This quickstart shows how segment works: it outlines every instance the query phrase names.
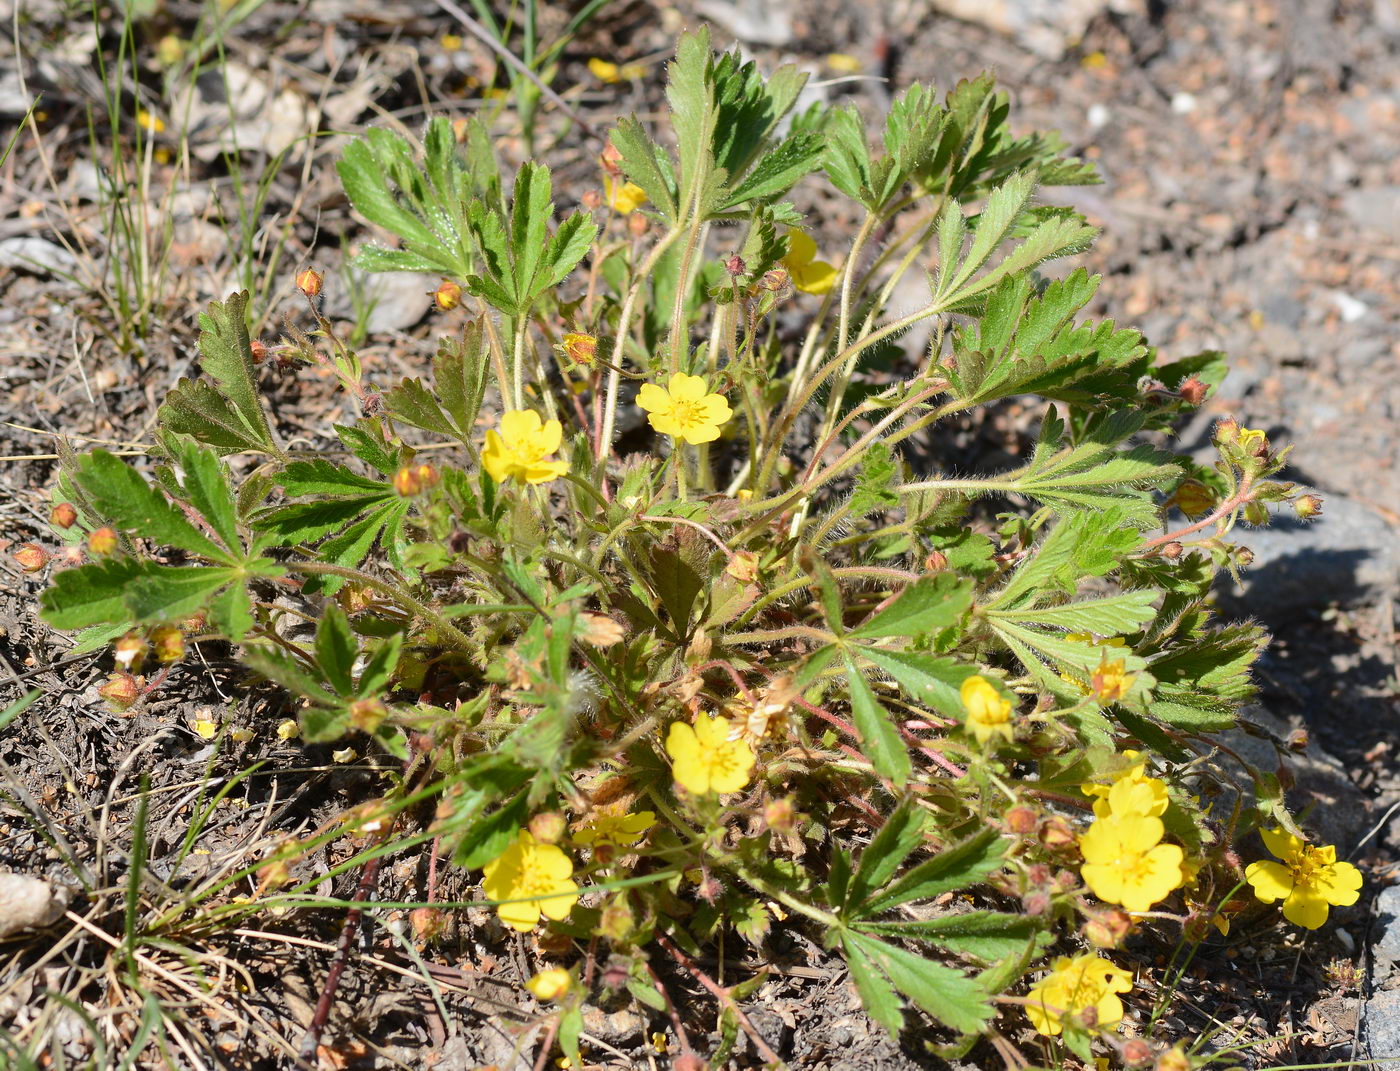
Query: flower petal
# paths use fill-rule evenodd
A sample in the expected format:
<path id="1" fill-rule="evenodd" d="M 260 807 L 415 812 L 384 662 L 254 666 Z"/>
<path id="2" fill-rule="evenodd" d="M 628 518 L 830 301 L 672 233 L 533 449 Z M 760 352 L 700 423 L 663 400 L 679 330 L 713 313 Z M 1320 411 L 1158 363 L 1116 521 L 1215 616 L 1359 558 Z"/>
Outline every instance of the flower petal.
<path id="1" fill-rule="evenodd" d="M 824 295 L 832 290 L 840 272 L 832 265 L 823 261 L 815 261 L 791 273 L 794 284 L 798 290 L 815 295 Z"/>
<path id="2" fill-rule="evenodd" d="M 788 252 L 783 259 L 790 273 L 795 276 L 803 267 L 811 263 L 816 256 L 817 250 L 815 241 L 804 232 L 792 227 L 788 232 Z"/>
<path id="3" fill-rule="evenodd" d="M 1352 863 L 1342 862 L 1318 871 L 1315 875 L 1312 885 L 1319 895 L 1334 906 L 1349 906 L 1357 902 L 1363 882 L 1362 873 Z"/>
<path id="4" fill-rule="evenodd" d="M 649 413 L 666 413 L 672 408 L 672 400 L 670 394 L 658 384 L 646 383 L 640 389 L 636 397 L 636 404 L 641 408 Z"/>
<path id="5" fill-rule="evenodd" d="M 1325 923 L 1328 915 L 1329 906 L 1326 900 L 1309 889 L 1296 887 L 1292 895 L 1284 901 L 1282 910 L 1285 919 L 1307 929 L 1317 929 Z"/>
<path id="6" fill-rule="evenodd" d="M 1260 835 L 1270 853 L 1282 860 L 1287 860 L 1289 856 L 1298 852 L 1304 847 L 1304 842 L 1280 828 L 1267 829 L 1260 829 Z"/>
<path id="7" fill-rule="evenodd" d="M 1293 891 L 1294 877 L 1291 869 L 1280 863 L 1269 861 L 1255 861 L 1246 868 L 1246 879 L 1253 888 L 1256 898 L 1265 904 L 1289 897 Z"/>
<path id="8" fill-rule="evenodd" d="M 671 399 L 675 402 L 698 402 L 709 392 L 704 378 L 678 372 L 672 375 L 667 387 Z"/>
<path id="9" fill-rule="evenodd" d="M 533 439 L 535 448 L 543 455 L 552 454 L 558 450 L 562 442 L 562 423 L 556 419 L 552 419 L 544 423 Z"/>
<path id="10" fill-rule="evenodd" d="M 532 410 L 511 410 L 502 414 L 500 427 L 502 437 L 513 448 L 518 448 L 522 443 L 540 430 L 541 420 L 540 415 Z"/>

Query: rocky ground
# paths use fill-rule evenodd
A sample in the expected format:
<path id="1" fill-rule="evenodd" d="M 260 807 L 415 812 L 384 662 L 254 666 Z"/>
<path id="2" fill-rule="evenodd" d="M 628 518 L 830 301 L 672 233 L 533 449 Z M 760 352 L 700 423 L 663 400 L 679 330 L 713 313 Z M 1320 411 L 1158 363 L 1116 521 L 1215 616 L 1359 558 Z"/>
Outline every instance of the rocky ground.
<path id="1" fill-rule="evenodd" d="M 656 102 L 661 67 L 678 28 L 703 18 L 765 62 L 803 62 L 831 98 L 849 96 L 876 113 L 899 87 L 919 78 L 947 86 L 990 66 L 1011 94 L 1018 128 L 1058 128 L 1075 150 L 1100 162 L 1106 183 L 1067 195 L 1106 234 L 1084 263 L 1104 275 L 1099 312 L 1138 326 L 1169 356 L 1220 348 L 1232 356 L 1230 377 L 1181 440 L 1205 457 L 1211 422 L 1226 414 L 1296 446 L 1292 475 L 1328 500 L 1322 520 L 1250 534 L 1257 559 L 1242 590 L 1221 590 L 1223 612 L 1263 619 L 1276 638 L 1260 667 L 1260 722 L 1276 730 L 1308 726 L 1313 744 L 1296 762 L 1298 786 L 1340 848 L 1368 867 L 1370 897 L 1306 944 L 1250 931 L 1208 943 L 1186 981 L 1176 1025 L 1184 1037 L 1221 1024 L 1261 1043 L 1238 1058 L 1251 1066 L 1400 1057 L 1400 904 L 1384 888 L 1400 867 L 1400 788 L 1395 625 L 1400 474 L 1400 6 L 1393 0 L 888 0 L 697 0 L 692 4 L 618 0 L 565 52 L 556 86 L 597 125 Z M 429 0 L 393 0 L 370 8 L 344 0 L 253 6 L 229 40 L 230 86 L 171 74 L 172 97 L 187 103 L 190 157 L 159 157 L 178 145 L 167 128 L 140 160 L 152 197 L 130 232 L 170 226 L 163 263 L 135 262 L 98 206 L 100 171 L 85 116 L 102 102 L 92 58 L 117 42 L 60 9 L 28 4 L 0 49 L 0 111 L 9 126 L 42 90 L 40 137 L 25 133 L 0 168 L 0 480 L 0 537 L 12 544 L 44 535 L 56 432 L 120 449 L 147 436 L 159 399 L 192 366 L 193 316 L 202 303 L 249 284 L 267 331 L 289 307 L 290 276 L 305 263 L 331 269 L 332 310 L 360 333 L 365 362 L 383 376 L 417 372 L 434 346 L 427 296 L 435 280 L 338 276 L 343 243 L 361 238 L 332 173 L 338 135 L 310 142 L 303 135 L 493 106 L 481 91 L 493 61 Z M 159 698 L 125 719 L 106 712 L 95 693 L 108 668 L 99 657 L 73 657 L 33 616 L 37 585 L 11 571 L 0 577 L 0 691 L 41 687 L 41 700 L 1 737 L 0 865 L 54 871 L 66 844 L 101 886 L 119 888 L 122 868 L 100 854 L 105 839 L 121 844 L 139 772 L 168 800 L 182 801 L 204 772 L 226 779 L 256 758 L 266 763 L 211 840 L 214 871 L 269 835 L 311 828 L 358 792 L 372 771 L 343 771 L 268 734 L 279 700 L 246 690 L 219 659 L 181 666 Z M 394 969 L 351 971 L 335 1013 L 359 1042 L 322 1054 L 323 1066 L 519 1066 L 511 1016 L 529 1016 L 510 987 L 522 950 L 484 927 L 462 926 L 430 988 L 403 981 L 415 965 L 383 934 L 365 947 Z M 758 1029 L 797 1067 L 938 1066 L 914 1036 L 901 1049 L 870 1028 L 840 972 L 796 936 L 749 1008 Z M 270 926 L 220 949 L 251 981 L 247 1007 L 266 1023 L 307 1021 L 339 922 L 329 912 L 302 928 Z M 72 987 L 95 952 L 79 938 L 35 980 L 15 982 L 27 950 L 0 956 L 0 1021 L 26 1028 L 36 986 Z M 268 383 L 284 433 L 318 442 L 337 415 L 329 386 L 312 378 Z M 623 1007 L 598 1010 L 587 1025 L 598 1060 L 622 1067 L 658 1060 L 641 1017 Z M 282 1032 L 208 1013 L 247 1066 L 275 1066 Z M 189 37 L 199 10 L 174 2 L 143 16 L 138 35 L 151 55 L 167 35 Z M 256 732 L 251 742 L 216 757 L 191 726 L 212 708 Z M 596 182 L 591 145 L 572 130 L 559 147 L 559 187 Z M 604 86 L 585 69 L 590 55 L 649 64 L 638 85 Z M 156 827 L 152 868 L 178 850 L 178 822 Z M 413 889 L 413 860 L 396 867 L 383 894 Z M 49 815 L 46 845 L 20 817 L 25 810 Z M 150 319 L 139 339 L 122 337 L 133 308 Z M 219 150 L 233 136 L 244 149 L 238 168 Z M 322 891 L 347 896 L 354 875 L 341 875 Z M 850 223 L 836 216 L 821 223 L 834 238 Z M 307 865 L 333 867 L 330 851 Z"/>

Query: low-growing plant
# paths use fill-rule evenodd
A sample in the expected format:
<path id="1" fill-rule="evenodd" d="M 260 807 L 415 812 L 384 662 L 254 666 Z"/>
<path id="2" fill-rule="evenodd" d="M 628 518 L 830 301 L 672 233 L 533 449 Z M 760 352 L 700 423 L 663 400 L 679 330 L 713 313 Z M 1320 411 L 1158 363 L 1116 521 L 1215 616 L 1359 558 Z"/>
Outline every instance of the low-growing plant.
<path id="1" fill-rule="evenodd" d="M 1246 882 L 1304 927 L 1357 898 L 1358 872 L 1305 842 L 1271 771 L 1218 765 L 1265 637 L 1257 626 L 1216 622 L 1207 598 L 1216 574 L 1248 563 L 1233 527 L 1265 523 L 1271 505 L 1315 515 L 1319 501 L 1276 479 L 1289 450 L 1223 419 L 1208 467 L 1166 449 L 1173 422 L 1205 399 L 1224 372 L 1214 351 L 1165 361 L 1135 330 L 1084 317 L 1100 279 L 1044 266 L 1087 249 L 1097 233 L 1075 209 L 1036 201 L 1036 189 L 1096 181 L 1051 135 L 1012 136 L 1007 99 L 986 75 L 947 92 L 912 85 L 873 131 L 853 106 L 795 108 L 806 76 L 713 53 L 704 32 L 684 36 L 669 71 L 671 150 L 635 117 L 619 121 L 599 162 L 602 189 L 557 223 L 550 170 L 532 161 L 505 179 L 485 125 L 432 119 L 421 144 L 375 129 L 346 148 L 338 170 L 352 205 L 394 241 L 360 248 L 359 268 L 440 273 L 438 306 L 457 326 L 441 341 L 428 378 L 379 385 L 320 311 L 320 275 L 299 276 L 312 324 L 267 345 L 249 337 L 243 294 L 208 307 L 199 340 L 204 378 L 179 383 L 161 408 L 150 476 L 104 450 L 65 458 L 54 517 L 72 549 L 42 599 L 45 619 L 119 655 L 108 695 L 133 703 L 151 686 L 141 662 L 180 659 L 190 643 L 231 643 L 245 667 L 295 695 L 306 742 L 388 752 L 401 766 L 388 793 L 355 809 L 347 824 L 378 832 L 347 868 L 426 841 L 481 881 L 504 926 L 574 939 L 529 985 L 538 1000 L 558 1002 L 551 1035 L 577 1061 L 583 996 L 604 986 L 669 1016 L 682 1052 L 691 1046 L 653 957 L 664 957 L 716 995 L 723 1015 L 718 1067 L 748 1024 L 738 1003 L 756 980 L 721 987 L 697 962 L 724 932 L 761 947 L 777 922 L 801 928 L 844 959 L 866 1010 L 894 1034 L 923 1016 L 942 1026 L 946 1054 L 988 1039 L 1008 1057 L 1037 1032 L 1048 1062 L 1105 1051 L 1184 1068 L 1198 1056 L 1116 1032 L 1135 978 L 1118 949 L 1145 924 L 1193 942 L 1246 904 L 1227 899 Z M 330 370 L 359 417 L 332 428 L 339 450 L 289 448 L 268 418 L 257 361 Z M 1015 402 L 1039 421 L 1009 470 L 949 472 L 953 439 Z M 815 172 L 858 225 L 841 257 L 788 196 Z M 262 871 L 264 894 L 286 884 L 307 845 L 288 843 Z M 1242 867 L 1233 843 L 1257 827 L 1279 860 Z M 917 308 L 898 307 L 910 271 L 926 280 Z M 930 332 L 910 356 L 898 340 L 919 324 Z"/>

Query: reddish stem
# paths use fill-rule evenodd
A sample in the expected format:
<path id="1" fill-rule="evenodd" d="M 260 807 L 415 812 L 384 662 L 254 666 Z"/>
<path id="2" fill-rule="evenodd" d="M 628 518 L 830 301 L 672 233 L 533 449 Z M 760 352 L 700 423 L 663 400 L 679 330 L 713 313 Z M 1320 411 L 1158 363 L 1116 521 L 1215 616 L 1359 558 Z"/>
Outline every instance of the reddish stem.
<path id="1" fill-rule="evenodd" d="M 1252 475 L 1247 474 L 1243 477 L 1239 491 L 1209 515 L 1200 520 L 1173 532 L 1166 533 L 1143 543 L 1144 548 L 1153 548 L 1179 539 L 1202 529 L 1224 517 L 1252 498 L 1251 489 Z"/>
<path id="2" fill-rule="evenodd" d="M 771 1066 L 785 1066 L 783 1062 L 755 1029 L 744 1012 L 733 999 L 730 990 L 717 984 L 680 949 L 663 934 L 657 932 L 655 939 L 662 947 L 726 1008 L 733 1012 L 741 1027 L 753 1042 L 763 1060 Z"/>

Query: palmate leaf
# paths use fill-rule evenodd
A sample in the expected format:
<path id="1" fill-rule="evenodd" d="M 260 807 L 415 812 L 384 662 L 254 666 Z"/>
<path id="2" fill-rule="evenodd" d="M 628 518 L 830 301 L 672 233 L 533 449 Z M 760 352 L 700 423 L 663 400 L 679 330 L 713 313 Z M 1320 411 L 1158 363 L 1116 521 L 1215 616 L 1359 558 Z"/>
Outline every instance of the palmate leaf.
<path id="1" fill-rule="evenodd" d="M 886 884 L 902 864 L 923 842 L 925 829 L 928 823 L 923 811 L 907 799 L 901 801 L 860 856 L 856 870 L 842 898 L 843 908 L 850 909 L 858 906 L 873 892 Z"/>
<path id="2" fill-rule="evenodd" d="M 237 560 L 196 527 L 175 504 L 125 462 L 105 450 L 96 450 L 79 459 L 75 479 L 86 493 L 94 509 L 114 526 L 165 546 L 172 546 L 193 555 L 225 563 Z"/>
<path id="3" fill-rule="evenodd" d="M 385 407 L 397 419 L 414 426 L 471 445 L 476 437 L 475 421 L 483 399 L 488 376 L 488 359 L 484 328 L 480 321 L 471 321 L 463 330 L 459 338 L 443 337 L 433 363 L 434 387 L 431 391 L 416 379 L 406 379 L 384 395 Z"/>
<path id="4" fill-rule="evenodd" d="M 850 634 L 855 639 L 902 637 L 912 638 L 952 626 L 972 606 L 972 581 L 945 572 L 932 577 L 924 577 L 905 587 L 887 607 L 877 613 Z"/>
<path id="5" fill-rule="evenodd" d="M 906 998 L 933 1018 L 960 1032 L 978 1031 L 992 1013 L 987 994 L 979 980 L 963 972 L 857 931 L 848 931 L 842 935 L 842 945 L 850 959 L 860 958 L 862 968 L 867 974 L 877 972 Z M 880 1002 L 876 1008 L 866 1007 L 873 1017 L 880 1013 L 893 1022 L 895 1017 L 889 1014 L 885 990 L 873 985 L 872 990 Z M 857 979 L 857 986 L 864 1002 L 866 993 Z M 880 1019 L 887 1027 L 891 1024 Z"/>
<path id="6" fill-rule="evenodd" d="M 864 646 L 860 649 L 862 655 L 896 681 L 915 702 L 932 707 L 945 716 L 961 720 L 966 713 L 960 698 L 961 684 L 969 677 L 978 673 L 978 667 L 958 662 L 950 658 L 920 652 L 887 650 L 871 646 Z"/>
<path id="7" fill-rule="evenodd" d="M 852 719 L 866 753 L 877 773 L 888 778 L 898 787 L 903 786 L 908 779 L 912 766 L 908 751 L 895 726 L 892 715 L 880 703 L 853 660 L 847 656 L 845 663 L 848 674 L 847 680 L 851 695 Z"/>
<path id="8" fill-rule="evenodd" d="M 860 932 L 898 939 L 927 942 L 952 952 L 969 956 L 985 964 L 991 964 L 1021 953 L 1030 944 L 1039 952 L 1055 941 L 1053 936 L 1039 919 L 1031 916 L 979 910 L 915 920 L 861 921 Z"/>
<path id="9" fill-rule="evenodd" d="M 871 919 L 900 905 L 918 900 L 927 900 L 947 892 L 974 885 L 1001 868 L 1008 841 L 996 830 L 987 828 L 961 842 L 946 848 L 910 869 L 889 885 L 872 893 L 858 908 L 858 917 Z"/>

